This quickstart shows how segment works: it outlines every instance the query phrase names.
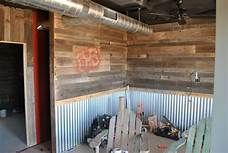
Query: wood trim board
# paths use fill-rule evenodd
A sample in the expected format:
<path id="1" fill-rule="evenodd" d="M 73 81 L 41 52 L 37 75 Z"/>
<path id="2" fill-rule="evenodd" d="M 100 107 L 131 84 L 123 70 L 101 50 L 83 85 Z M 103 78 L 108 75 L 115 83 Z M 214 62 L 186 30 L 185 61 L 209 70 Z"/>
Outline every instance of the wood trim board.
<path id="1" fill-rule="evenodd" d="M 24 87 L 25 105 L 25 111 L 26 129 L 26 142 L 28 147 L 36 144 L 36 135 L 35 111 L 34 92 L 34 81 L 33 70 L 33 66 L 28 66 L 27 61 L 27 47 L 26 43 L 17 42 L 5 41 L 0 41 L 0 43 L 9 43 L 23 45 L 23 56 L 24 74 Z"/>

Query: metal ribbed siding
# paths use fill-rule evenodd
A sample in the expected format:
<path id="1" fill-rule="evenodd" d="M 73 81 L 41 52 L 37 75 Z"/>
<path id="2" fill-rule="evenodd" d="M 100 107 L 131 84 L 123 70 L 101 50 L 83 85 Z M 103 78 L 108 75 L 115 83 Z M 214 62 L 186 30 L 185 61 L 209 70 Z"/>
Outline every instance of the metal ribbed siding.
<path id="1" fill-rule="evenodd" d="M 213 99 L 213 98 L 208 96 L 206 97 L 202 97 L 196 96 L 186 95 L 175 93 L 167 93 L 148 91 L 137 91 L 137 89 L 134 89 L 130 91 L 131 102 L 131 106 L 133 110 L 137 110 L 136 109 L 137 104 L 142 103 L 145 114 L 145 116 L 148 116 L 152 114 L 156 114 L 160 118 L 164 115 L 176 126 L 183 130 L 183 131 L 187 129 L 192 125 L 196 123 L 200 120 L 207 117 L 210 117 L 212 113 Z"/>
<path id="2" fill-rule="evenodd" d="M 124 96 L 126 92 L 114 92 L 116 93 L 95 97 L 91 97 L 93 98 L 73 102 L 71 103 L 56 106 L 56 145 L 57 151 L 58 153 L 63 152 L 69 150 L 73 148 L 78 144 L 82 143 L 85 139 L 85 138 L 88 133 L 93 120 L 95 118 L 99 115 L 107 114 L 114 115 L 117 110 L 118 106 L 119 96 Z"/>
<path id="3" fill-rule="evenodd" d="M 157 114 L 160 118 L 163 114 L 176 126 L 182 130 L 186 130 L 192 125 L 198 122 L 200 119 L 211 116 L 213 99 L 212 97 L 205 97 L 191 96 L 175 93 L 169 92 L 171 93 L 163 92 L 144 91 L 138 90 L 133 88 L 127 93 L 123 91 L 96 97 L 93 97 L 88 99 L 77 101 L 67 104 L 56 106 L 56 145 L 58 153 L 63 152 L 69 150 L 73 148 L 77 145 L 83 142 L 87 134 L 92 123 L 93 119 L 99 115 L 106 114 L 114 115 L 117 111 L 119 98 L 120 96 L 124 96 L 128 97 L 128 102 L 130 102 L 130 108 L 135 111 L 138 103 L 143 103 L 144 111 L 146 116 L 153 114 Z"/>

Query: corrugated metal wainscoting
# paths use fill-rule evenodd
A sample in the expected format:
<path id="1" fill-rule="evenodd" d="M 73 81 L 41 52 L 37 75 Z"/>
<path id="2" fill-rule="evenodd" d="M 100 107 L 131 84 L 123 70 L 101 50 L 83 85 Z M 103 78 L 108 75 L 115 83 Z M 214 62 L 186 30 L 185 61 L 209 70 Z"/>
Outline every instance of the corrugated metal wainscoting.
<path id="1" fill-rule="evenodd" d="M 187 129 L 192 125 L 196 123 L 200 120 L 207 117 L 210 117 L 212 113 L 213 102 L 213 98 L 212 95 L 195 94 L 175 92 L 165 91 L 147 90 L 143 90 L 135 88 L 130 89 L 131 108 L 132 110 L 136 110 L 136 105 L 142 103 L 143 105 L 143 109 L 145 113 L 145 117 L 150 115 L 155 114 L 160 118 L 160 120 L 163 115 L 167 117 L 175 126 L 179 128 L 183 131 Z"/>
<path id="2" fill-rule="evenodd" d="M 117 112 L 119 97 L 121 96 L 125 96 L 126 95 L 125 91 L 119 91 L 121 92 L 116 92 L 111 94 L 103 95 L 86 99 L 76 101 L 72 103 L 57 105 L 56 108 L 56 152 L 59 153 L 69 150 L 73 148 L 77 145 L 85 141 L 85 137 L 86 137 L 88 133 L 93 120 L 94 119 L 99 115 L 107 114 L 114 115 L 116 111 Z"/>
<path id="3" fill-rule="evenodd" d="M 94 118 L 95 118 L 99 115 L 108 114 L 114 115 L 117 111 L 118 106 L 119 96 L 127 96 L 130 103 L 130 108 L 135 111 L 137 104 L 142 103 L 145 116 L 148 116 L 152 114 L 156 114 L 160 117 L 164 115 L 176 126 L 182 130 L 186 130 L 192 125 L 196 123 L 203 118 L 211 116 L 212 110 L 213 97 L 209 95 L 204 96 L 195 94 L 190 95 L 186 93 L 174 92 L 162 91 L 150 90 L 146 90 L 135 88 L 131 88 L 129 92 L 127 93 L 124 91 L 115 92 L 111 94 L 96 96 L 98 97 L 91 97 L 87 99 L 79 100 L 72 103 L 61 104 L 56 106 L 56 138 L 57 152 L 60 153 L 69 150 L 73 148 L 84 141 Z"/>

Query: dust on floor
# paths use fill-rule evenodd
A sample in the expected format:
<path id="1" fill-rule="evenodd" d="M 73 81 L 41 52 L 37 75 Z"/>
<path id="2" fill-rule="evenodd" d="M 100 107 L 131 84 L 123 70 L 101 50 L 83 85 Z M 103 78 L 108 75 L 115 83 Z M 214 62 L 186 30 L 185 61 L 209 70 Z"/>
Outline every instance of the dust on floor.
<path id="1" fill-rule="evenodd" d="M 51 143 L 50 142 L 46 142 L 29 148 L 27 148 L 16 153 L 51 153 Z"/>
<path id="2" fill-rule="evenodd" d="M 166 149 L 158 147 L 160 146 L 160 145 L 169 147 L 167 146 L 171 145 L 170 144 L 174 142 L 174 141 L 169 139 L 157 136 L 153 135 L 155 134 L 148 133 L 149 140 L 148 144 L 149 142 L 150 153 L 164 153 L 168 150 Z M 51 150 L 51 143 L 49 142 L 47 142 L 30 148 L 28 148 L 22 151 L 18 152 L 19 153 L 51 153 L 50 148 Z M 64 153 L 94 153 L 93 149 L 92 149 L 86 144 L 82 144 L 80 145 L 79 145 L 75 148 Z M 106 153 L 106 149 L 105 148 L 101 148 L 100 151 L 100 153 Z M 183 147 L 179 153 L 183 153 L 184 148 Z"/>
<path id="3" fill-rule="evenodd" d="M 0 153 L 14 153 L 19 150 L 26 148 L 26 137 L 25 124 L 25 120 L 24 113 L 14 113 L 4 118 L 0 118 Z"/>
<path id="4" fill-rule="evenodd" d="M 149 140 L 147 141 L 149 141 L 148 144 L 149 142 L 150 153 L 165 153 L 167 149 L 161 148 L 158 146 L 168 146 L 175 141 L 165 138 L 159 137 L 153 134 L 148 133 Z M 94 151 L 85 144 L 77 146 L 77 148 L 71 150 L 65 153 L 94 153 Z M 101 148 L 100 153 L 106 153 L 106 150 L 103 148 Z"/>

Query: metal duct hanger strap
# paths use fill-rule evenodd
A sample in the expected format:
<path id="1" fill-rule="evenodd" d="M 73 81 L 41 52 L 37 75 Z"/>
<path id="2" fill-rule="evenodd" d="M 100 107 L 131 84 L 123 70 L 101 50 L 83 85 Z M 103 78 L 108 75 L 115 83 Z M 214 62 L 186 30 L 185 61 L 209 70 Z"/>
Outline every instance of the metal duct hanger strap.
<path id="1" fill-rule="evenodd" d="M 73 0 L 75 1 L 67 0 L 4 0 L 5 2 L 9 2 L 17 4 L 31 7 L 52 12 L 57 12 L 70 17 L 90 17 L 106 25 L 125 30 L 129 32 L 136 32 L 145 34 L 149 34 L 153 33 L 153 30 L 151 26 L 143 23 L 125 15 L 98 4 L 93 2 L 90 0 Z"/>

